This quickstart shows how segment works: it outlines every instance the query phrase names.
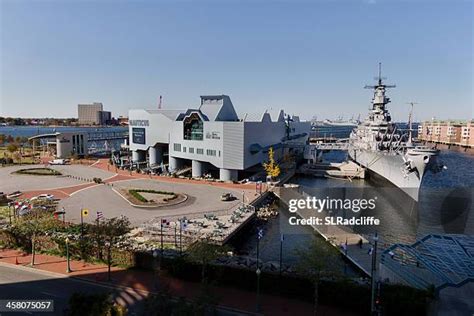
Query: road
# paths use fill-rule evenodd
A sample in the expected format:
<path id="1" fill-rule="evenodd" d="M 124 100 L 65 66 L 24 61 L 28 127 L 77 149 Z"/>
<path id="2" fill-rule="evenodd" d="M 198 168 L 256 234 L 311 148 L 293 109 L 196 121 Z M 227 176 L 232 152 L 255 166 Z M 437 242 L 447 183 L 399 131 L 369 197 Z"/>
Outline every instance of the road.
<path id="1" fill-rule="evenodd" d="M 12 266 L 11 268 L 0 264 L 0 299 L 45 299 L 54 300 L 54 313 L 36 313 L 39 315 L 63 315 L 63 311 L 67 306 L 69 299 L 73 293 L 77 292 L 90 293 L 112 293 L 116 301 L 128 302 L 130 314 L 140 315 L 143 307 L 142 301 L 144 295 L 134 291 L 122 289 L 115 289 L 85 281 L 72 278 L 61 278 L 35 271 L 28 271 Z M 0 315 L 34 315 L 35 313 L 0 313 Z"/>
<path id="2" fill-rule="evenodd" d="M 42 299 L 54 301 L 54 312 L 28 313 L 19 313 L 21 312 L 10 313 L 0 312 L 0 316 L 10 315 L 14 316 L 23 315 L 38 315 L 42 316 L 53 315 L 62 315 L 72 294 L 77 292 L 88 293 L 111 293 L 115 301 L 123 305 L 127 305 L 129 315 L 144 315 L 144 300 L 146 293 L 127 288 L 115 288 L 104 285 L 75 278 L 57 277 L 51 274 L 22 267 L 8 266 L 4 264 L 0 264 L 0 300 L 11 299 L 31 299 L 40 300 Z M 247 313 L 234 310 L 223 307 L 218 307 L 216 312 L 218 316 L 227 316 L 250 315 L 254 313 Z"/>

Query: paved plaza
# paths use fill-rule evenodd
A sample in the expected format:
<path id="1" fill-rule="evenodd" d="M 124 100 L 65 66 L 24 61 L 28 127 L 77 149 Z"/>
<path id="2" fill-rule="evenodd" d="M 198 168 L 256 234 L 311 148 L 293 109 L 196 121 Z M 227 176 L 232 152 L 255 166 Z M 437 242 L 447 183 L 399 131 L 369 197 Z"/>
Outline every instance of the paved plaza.
<path id="1" fill-rule="evenodd" d="M 115 173 L 115 168 L 109 167 L 105 164 L 97 164 L 92 166 L 80 165 L 72 165 L 52 166 L 50 167 L 61 172 L 63 176 L 40 176 L 11 174 L 17 170 L 23 168 L 44 167 L 44 165 L 17 166 L 0 168 L 0 191 L 8 193 L 18 190 L 24 192 L 22 198 L 28 198 L 43 193 L 50 193 L 59 199 L 59 208 L 64 208 L 66 212 L 66 221 L 80 222 L 80 209 L 85 208 L 90 209 L 90 215 L 84 218 L 85 223 L 95 221 L 98 210 L 107 218 L 125 215 L 130 219 L 134 226 L 158 218 L 175 218 L 179 216 L 202 217 L 204 213 L 221 212 L 231 209 L 241 202 L 244 197 L 247 202 L 255 197 L 255 190 L 250 186 L 210 183 L 154 176 L 150 178 L 142 174 L 130 174 L 126 172 Z M 155 208 L 141 208 L 133 206 L 122 196 L 118 192 L 129 188 L 148 189 L 174 192 L 187 195 L 187 201 L 171 206 L 163 206 Z M 226 202 L 220 201 L 220 195 L 230 191 L 237 199 Z M 91 181 L 94 177 L 101 178 L 106 184 L 97 184 Z"/>

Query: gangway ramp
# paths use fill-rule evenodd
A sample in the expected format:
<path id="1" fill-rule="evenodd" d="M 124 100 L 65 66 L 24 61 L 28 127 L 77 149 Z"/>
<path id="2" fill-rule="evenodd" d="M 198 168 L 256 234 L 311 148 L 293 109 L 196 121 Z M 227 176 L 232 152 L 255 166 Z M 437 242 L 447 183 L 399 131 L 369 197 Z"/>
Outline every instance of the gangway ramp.
<path id="1" fill-rule="evenodd" d="M 347 161 L 340 163 L 332 163 L 324 162 L 308 164 L 305 164 L 298 168 L 296 173 L 299 174 L 318 176 L 325 177 L 343 177 L 352 179 L 355 178 L 365 178 L 365 169 L 359 165 L 351 161 Z"/>

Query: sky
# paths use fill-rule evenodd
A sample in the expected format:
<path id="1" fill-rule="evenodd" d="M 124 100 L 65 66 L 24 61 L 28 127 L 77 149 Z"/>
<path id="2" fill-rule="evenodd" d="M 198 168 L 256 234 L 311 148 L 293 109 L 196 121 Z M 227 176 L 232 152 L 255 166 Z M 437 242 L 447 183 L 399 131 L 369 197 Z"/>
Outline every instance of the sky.
<path id="1" fill-rule="evenodd" d="M 309 119 L 315 116 L 319 119 L 366 115 L 373 92 L 362 87 L 367 84 L 373 84 L 379 61 L 383 64 L 383 75 L 397 87 L 388 92 L 392 100 L 389 108 L 395 121 L 406 121 L 409 113 L 409 101 L 415 102 L 414 120 L 437 119 L 470 119 L 474 117 L 473 58 L 473 1 L 420 1 L 382 1 L 378 0 L 326 1 L 216 0 L 212 1 L 43 1 L 0 0 L 0 116 L 29 117 L 77 117 L 77 104 L 99 102 L 115 116 L 126 115 L 131 108 L 156 108 L 159 96 L 163 95 L 163 108 L 198 108 L 200 95 L 225 94 L 230 96 L 238 113 L 263 112 L 267 109 L 284 109 L 288 113 Z"/>

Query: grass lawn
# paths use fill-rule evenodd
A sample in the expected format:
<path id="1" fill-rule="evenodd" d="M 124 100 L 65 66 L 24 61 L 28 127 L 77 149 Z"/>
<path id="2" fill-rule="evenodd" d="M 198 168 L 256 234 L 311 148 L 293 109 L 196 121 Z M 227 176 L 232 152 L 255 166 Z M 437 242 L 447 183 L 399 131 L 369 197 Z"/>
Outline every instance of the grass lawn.
<path id="1" fill-rule="evenodd" d="M 11 173 L 14 174 L 20 174 L 29 175 L 48 176 L 58 176 L 62 173 L 58 171 L 53 169 L 47 168 L 26 168 L 24 169 L 20 169 L 14 172 Z"/>
<path id="2" fill-rule="evenodd" d="M 8 206 L 0 206 L 0 219 L 7 219 L 8 221 L 9 217 L 9 213 L 10 211 L 11 213 L 11 209 L 9 212 L 9 208 Z"/>
<path id="3" fill-rule="evenodd" d="M 8 151 L 6 146 L 0 146 L 0 158 L 9 157 L 14 159 L 14 163 L 20 163 L 20 159 L 16 159 L 17 154 L 19 151 L 12 153 Z M 32 155 L 32 148 L 23 148 L 22 150 L 22 154 L 21 163 L 26 163 L 26 164 L 35 162 L 34 161 Z"/>

